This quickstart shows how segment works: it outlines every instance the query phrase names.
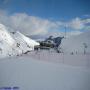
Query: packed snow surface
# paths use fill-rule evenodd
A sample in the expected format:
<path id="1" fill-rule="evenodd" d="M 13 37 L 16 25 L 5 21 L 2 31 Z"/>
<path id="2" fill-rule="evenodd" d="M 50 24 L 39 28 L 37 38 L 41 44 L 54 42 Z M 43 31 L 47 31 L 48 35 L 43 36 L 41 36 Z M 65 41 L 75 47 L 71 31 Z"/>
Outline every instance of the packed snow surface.
<path id="1" fill-rule="evenodd" d="M 26 56 L 21 56 L 23 57 L 18 57 L 14 58 L 4 59 L 0 60 L 0 87 L 19 87 L 19 90 L 90 90 L 90 69 L 88 68 L 84 68 L 74 67 L 62 64 L 58 64 L 50 63 L 39 61 L 36 60 Z"/>
<path id="2" fill-rule="evenodd" d="M 35 51 L 30 52 L 25 56 L 30 57 L 31 57 L 39 61 L 51 62 L 52 63 L 57 63 L 61 64 L 61 63 L 72 66 L 81 67 L 90 67 L 90 54 L 85 54 L 87 55 L 81 54 L 73 54 L 75 55 L 68 54 L 58 53 L 50 51 L 44 50 L 40 51 L 37 51 L 39 52 Z"/>

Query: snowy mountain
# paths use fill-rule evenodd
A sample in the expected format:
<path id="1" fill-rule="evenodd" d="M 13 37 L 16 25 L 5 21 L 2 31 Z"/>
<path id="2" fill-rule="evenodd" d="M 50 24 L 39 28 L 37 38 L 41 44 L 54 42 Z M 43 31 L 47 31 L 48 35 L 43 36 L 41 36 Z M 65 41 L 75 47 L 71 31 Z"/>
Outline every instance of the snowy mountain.
<path id="1" fill-rule="evenodd" d="M 0 58 L 3 57 L 17 55 L 24 53 L 28 51 L 34 50 L 34 46 L 37 45 L 38 45 L 40 44 L 35 41 L 25 36 L 18 31 L 13 33 L 11 33 L 7 30 L 7 26 L 6 28 L 3 24 L 0 24 Z"/>
<path id="2" fill-rule="evenodd" d="M 88 32 L 85 32 L 79 35 L 70 37 L 68 38 L 63 39 L 62 42 L 61 47 L 63 52 L 66 53 L 73 53 L 71 52 L 76 53 L 85 53 L 83 52 L 88 53 L 90 53 L 90 31 L 86 31 Z"/>
<path id="3" fill-rule="evenodd" d="M 0 57 L 4 57 L 9 55 L 10 52 L 12 52 L 12 47 L 16 46 L 15 45 L 15 41 L 11 36 L 9 32 L 7 31 L 5 26 L 1 24 L 0 25 Z"/>
<path id="4" fill-rule="evenodd" d="M 12 36 L 15 40 L 17 44 L 17 46 L 22 52 L 23 53 L 27 52 L 28 51 L 34 50 L 34 46 L 36 46 L 40 44 L 35 41 L 25 36 L 21 33 L 18 31 L 13 33 L 12 32 Z"/>

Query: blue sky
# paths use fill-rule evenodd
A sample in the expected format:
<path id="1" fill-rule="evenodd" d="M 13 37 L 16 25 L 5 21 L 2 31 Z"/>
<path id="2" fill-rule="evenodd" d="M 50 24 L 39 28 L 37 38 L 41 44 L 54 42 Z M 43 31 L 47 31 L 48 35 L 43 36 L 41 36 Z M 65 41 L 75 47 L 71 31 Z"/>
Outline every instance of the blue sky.
<path id="1" fill-rule="evenodd" d="M 90 0 L 0 0 L 0 8 L 6 10 L 10 13 L 20 12 L 24 12 L 30 15 L 36 16 L 44 18 L 48 18 L 56 20 L 61 19 L 61 20 L 66 19 L 64 20 L 70 19 L 76 17 L 81 17 L 82 15 L 86 15 L 90 14 Z"/>
<path id="2" fill-rule="evenodd" d="M 19 29 L 20 31 L 26 33 L 24 34 L 28 34 L 28 32 L 31 32 L 35 35 L 35 34 L 37 35 L 49 33 L 56 34 L 60 32 L 64 32 L 65 31 L 65 27 L 66 23 L 68 25 L 67 32 L 69 32 L 73 31 L 73 35 L 75 32 L 76 34 L 84 31 L 85 28 L 89 29 L 90 27 L 90 0 L 0 0 L 0 13 L 2 13 L 0 16 L 0 22 L 15 30 Z M 10 24 L 13 23 L 13 24 L 11 27 Z M 11 22 L 8 22 L 8 18 L 9 20 Z M 84 26 L 87 25 L 88 25 L 88 27 Z M 7 13 L 8 14 L 4 14 L 6 13 Z M 3 20 L 2 18 L 3 16 Z M 31 33 L 29 33 L 30 35 Z"/>

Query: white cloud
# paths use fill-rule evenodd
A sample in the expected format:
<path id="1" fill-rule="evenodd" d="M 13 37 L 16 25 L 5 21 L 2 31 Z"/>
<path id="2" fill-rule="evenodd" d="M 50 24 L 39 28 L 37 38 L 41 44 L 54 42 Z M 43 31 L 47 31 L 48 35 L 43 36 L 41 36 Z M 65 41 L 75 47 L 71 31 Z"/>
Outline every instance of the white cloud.
<path id="1" fill-rule="evenodd" d="M 31 35 L 42 34 L 47 34 L 48 32 L 48 30 L 56 29 L 60 26 L 59 25 L 55 23 L 57 22 L 53 22 L 47 19 L 46 21 L 46 19 L 42 19 L 38 17 L 30 16 L 24 13 L 18 13 L 11 15 L 10 16 L 2 13 L 0 15 L 0 22 L 4 24 L 10 28 L 12 28 L 14 30 L 19 30 L 24 33 L 27 34 Z"/>
<path id="2" fill-rule="evenodd" d="M 62 31 L 63 32 L 61 32 L 57 30 L 55 31 L 49 32 L 47 35 L 47 37 L 52 36 L 57 37 L 61 36 L 62 38 L 63 36 L 66 37 L 75 36 L 81 34 L 82 33 L 84 33 L 78 30 L 67 31 L 66 33 Z"/>
<path id="3" fill-rule="evenodd" d="M 82 22 L 85 24 L 90 23 L 90 18 L 86 18 L 88 19 L 84 19 Z"/>
<path id="4" fill-rule="evenodd" d="M 79 30 L 86 29 L 87 31 L 87 27 L 89 30 L 90 28 L 89 29 L 90 25 L 86 25 L 86 24 L 90 24 L 90 18 L 85 18 L 87 19 L 78 18 L 78 17 L 74 19 L 73 19 L 69 22 L 67 24 L 68 27 L 74 30 Z"/>
<path id="5" fill-rule="evenodd" d="M 70 31 L 72 32 L 67 32 L 67 37 L 68 37 L 81 34 L 83 32 L 79 31 Z"/>
<path id="6" fill-rule="evenodd" d="M 68 23 L 68 25 L 69 27 L 75 30 L 79 30 L 84 28 L 84 24 L 80 18 L 76 18 L 72 20 Z"/>
<path id="7" fill-rule="evenodd" d="M 76 35 L 82 33 L 78 30 L 84 29 L 82 28 L 86 29 L 84 28 L 90 29 L 90 26 L 87 27 L 86 24 L 89 23 L 90 23 L 90 18 L 84 19 L 79 18 L 75 18 L 67 22 L 59 21 L 53 21 L 46 19 L 38 18 L 40 17 L 31 16 L 25 13 L 19 13 L 8 15 L 8 13 L 6 11 L 2 10 L 0 10 L 0 23 L 5 24 L 7 27 L 8 25 L 9 30 L 12 31 L 12 30 L 16 31 L 18 30 L 23 33 L 27 35 L 48 35 L 53 34 L 54 36 L 61 35 L 61 36 L 64 35 L 64 32 L 59 31 L 63 29 L 61 28 L 67 26 L 67 30 L 69 29 L 68 28 L 73 30 L 70 32 L 67 31 L 67 32 L 69 36 L 70 35 Z"/>

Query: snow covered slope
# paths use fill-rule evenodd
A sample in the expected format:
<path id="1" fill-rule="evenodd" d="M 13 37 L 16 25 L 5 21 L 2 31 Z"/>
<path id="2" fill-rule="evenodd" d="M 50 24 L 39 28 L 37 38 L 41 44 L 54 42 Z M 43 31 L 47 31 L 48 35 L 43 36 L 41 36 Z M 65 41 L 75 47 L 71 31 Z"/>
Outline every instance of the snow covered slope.
<path id="1" fill-rule="evenodd" d="M 9 32 L 8 32 L 6 27 L 4 25 L 0 24 L 0 41 L 6 42 L 7 43 L 11 46 L 13 46 L 15 42 L 15 41 L 11 36 Z"/>
<path id="2" fill-rule="evenodd" d="M 16 33 L 15 31 L 12 35 L 12 36 L 15 40 L 18 45 L 17 46 L 22 52 L 23 53 L 27 52 L 28 51 L 34 50 L 34 46 L 38 45 L 40 44 L 35 41 L 25 36 L 18 31 Z"/>
<path id="3" fill-rule="evenodd" d="M 18 31 L 14 33 L 9 33 L 7 29 L 7 27 L 6 27 L 2 24 L 0 24 L 0 58 L 3 57 L 17 55 L 24 53 L 28 51 L 34 50 L 34 46 L 37 45 L 38 45 L 40 44 L 35 41 L 31 39 L 30 39 L 19 32 Z"/>
<path id="4" fill-rule="evenodd" d="M 84 49 L 86 52 L 86 53 L 90 53 L 90 31 L 86 31 L 88 32 L 85 32 L 79 35 L 70 37 L 68 38 L 63 39 L 62 42 L 62 43 L 61 47 L 63 52 L 68 53 L 72 53 L 70 52 L 77 53 L 84 53 Z M 85 44 L 87 46 L 85 49 Z"/>
<path id="5" fill-rule="evenodd" d="M 7 30 L 7 29 L 4 25 L 0 24 L 0 59 L 2 57 L 9 56 L 11 53 L 14 54 L 13 49 L 14 46 L 15 48 L 15 41 Z"/>

